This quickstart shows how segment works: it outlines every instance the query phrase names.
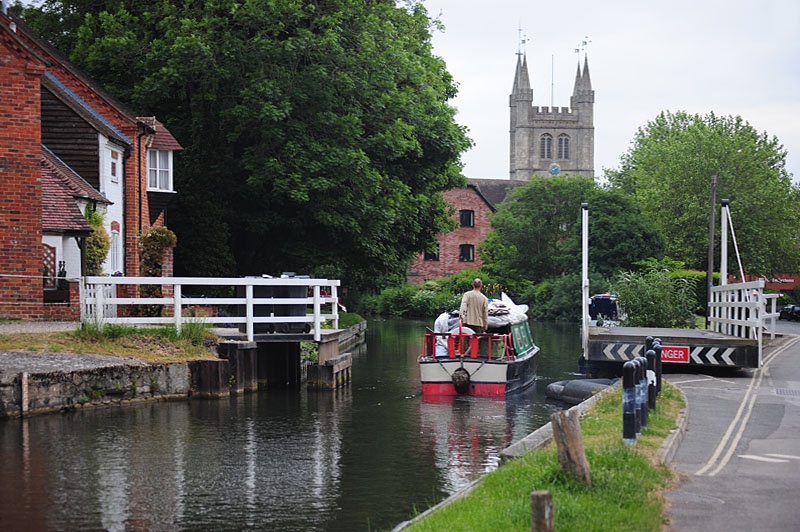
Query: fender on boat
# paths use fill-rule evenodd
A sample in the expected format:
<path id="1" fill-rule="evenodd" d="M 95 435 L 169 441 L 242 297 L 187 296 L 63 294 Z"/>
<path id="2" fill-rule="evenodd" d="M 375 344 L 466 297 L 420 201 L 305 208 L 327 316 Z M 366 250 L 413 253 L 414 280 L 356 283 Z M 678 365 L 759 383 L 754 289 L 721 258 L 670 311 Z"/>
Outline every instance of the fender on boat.
<path id="1" fill-rule="evenodd" d="M 459 367 L 453 372 L 451 376 L 453 383 L 454 389 L 459 395 L 463 395 L 469 393 L 470 387 L 470 375 L 468 371 L 462 367 Z"/>
<path id="2" fill-rule="evenodd" d="M 550 399 L 556 400 L 575 405 L 580 403 L 606 388 L 616 381 L 612 379 L 580 379 L 578 380 L 567 380 L 559 381 L 549 384 L 546 389 L 546 397 Z"/>

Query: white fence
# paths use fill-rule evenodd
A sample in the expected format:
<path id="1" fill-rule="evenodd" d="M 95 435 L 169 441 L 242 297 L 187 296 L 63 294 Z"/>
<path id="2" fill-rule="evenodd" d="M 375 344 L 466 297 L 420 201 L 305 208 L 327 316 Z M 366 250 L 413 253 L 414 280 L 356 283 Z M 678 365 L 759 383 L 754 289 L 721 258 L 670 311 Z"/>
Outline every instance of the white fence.
<path id="1" fill-rule="evenodd" d="M 242 326 L 249 341 L 253 341 L 257 324 L 267 324 L 266 328 L 281 327 L 291 324 L 313 330 L 315 341 L 320 341 L 322 324 L 331 320 L 333 329 L 338 329 L 338 294 L 339 280 L 318 279 L 294 277 L 286 278 L 247 277 L 243 278 L 145 277 L 109 277 L 92 276 L 84 278 L 81 287 L 81 323 L 94 322 L 102 324 L 149 325 L 174 325 L 179 331 L 183 323 L 227 324 Z M 128 315 L 142 312 L 126 312 L 120 317 L 121 304 L 143 309 L 150 305 L 162 305 L 158 316 L 138 316 Z M 139 288 L 145 285 L 161 286 L 162 297 L 120 296 L 127 291 L 119 287 L 127 287 L 132 294 L 140 294 Z M 184 293 L 202 294 L 204 288 L 217 287 L 216 291 L 231 293 L 228 297 L 186 297 Z M 217 315 L 211 308 L 236 308 L 235 315 Z M 183 315 L 188 312 L 195 315 Z"/>
<path id="2" fill-rule="evenodd" d="M 763 342 L 763 333 L 765 329 L 770 333 L 770 338 L 774 340 L 775 330 L 775 321 L 779 315 L 776 308 L 776 304 L 779 294 L 764 294 L 765 283 L 763 279 L 756 281 L 716 286 L 711 287 L 711 299 L 709 303 L 709 326 L 712 331 L 741 338 L 757 340 L 758 344 L 760 367 Z"/>

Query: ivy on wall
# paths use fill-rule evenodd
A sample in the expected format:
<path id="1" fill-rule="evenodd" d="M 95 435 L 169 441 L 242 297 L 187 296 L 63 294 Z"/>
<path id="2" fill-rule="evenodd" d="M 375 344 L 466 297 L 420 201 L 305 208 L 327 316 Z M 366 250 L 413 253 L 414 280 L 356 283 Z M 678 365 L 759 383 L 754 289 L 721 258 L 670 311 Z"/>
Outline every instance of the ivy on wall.
<path id="1" fill-rule="evenodd" d="M 86 238 L 85 247 L 86 275 L 96 276 L 102 274 L 102 265 L 108 254 L 111 244 L 110 238 L 107 232 L 103 227 L 104 217 L 103 213 L 98 211 L 90 206 L 88 206 L 85 211 L 84 215 L 93 232 Z"/>
<path id="2" fill-rule="evenodd" d="M 177 238 L 174 232 L 165 227 L 156 227 L 143 232 L 140 238 L 140 276 L 162 276 L 162 271 L 164 251 L 175 247 L 177 243 Z"/>

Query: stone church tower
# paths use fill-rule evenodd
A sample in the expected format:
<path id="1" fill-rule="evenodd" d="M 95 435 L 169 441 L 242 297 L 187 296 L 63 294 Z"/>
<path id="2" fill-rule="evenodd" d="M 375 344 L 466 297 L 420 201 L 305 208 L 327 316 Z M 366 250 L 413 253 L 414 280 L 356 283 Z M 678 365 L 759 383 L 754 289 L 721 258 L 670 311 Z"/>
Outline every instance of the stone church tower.
<path id="1" fill-rule="evenodd" d="M 594 177 L 594 131 L 593 118 L 594 94 L 589 73 L 588 57 L 584 58 L 583 69 L 579 63 L 569 108 L 545 107 L 533 106 L 533 91 L 530 85 L 526 56 L 519 53 L 510 103 L 510 180 L 526 180 L 532 176 L 567 174 Z"/>

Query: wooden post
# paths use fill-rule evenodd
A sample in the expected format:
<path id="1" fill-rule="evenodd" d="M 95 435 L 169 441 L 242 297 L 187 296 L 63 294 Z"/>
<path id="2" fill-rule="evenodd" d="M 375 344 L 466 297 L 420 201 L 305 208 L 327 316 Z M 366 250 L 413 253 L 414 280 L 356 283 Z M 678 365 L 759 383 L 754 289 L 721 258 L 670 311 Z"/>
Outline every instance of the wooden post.
<path id="1" fill-rule="evenodd" d="M 551 415 L 551 419 L 553 431 L 553 438 L 557 445 L 559 463 L 567 475 L 589 486 L 591 485 L 589 466 L 585 454 L 580 427 L 580 414 L 575 408 L 564 411 L 560 411 Z"/>
<path id="2" fill-rule="evenodd" d="M 554 532 L 554 521 L 552 497 L 549 491 L 543 490 L 538 491 L 533 491 L 530 496 L 531 512 L 531 532 Z"/>

